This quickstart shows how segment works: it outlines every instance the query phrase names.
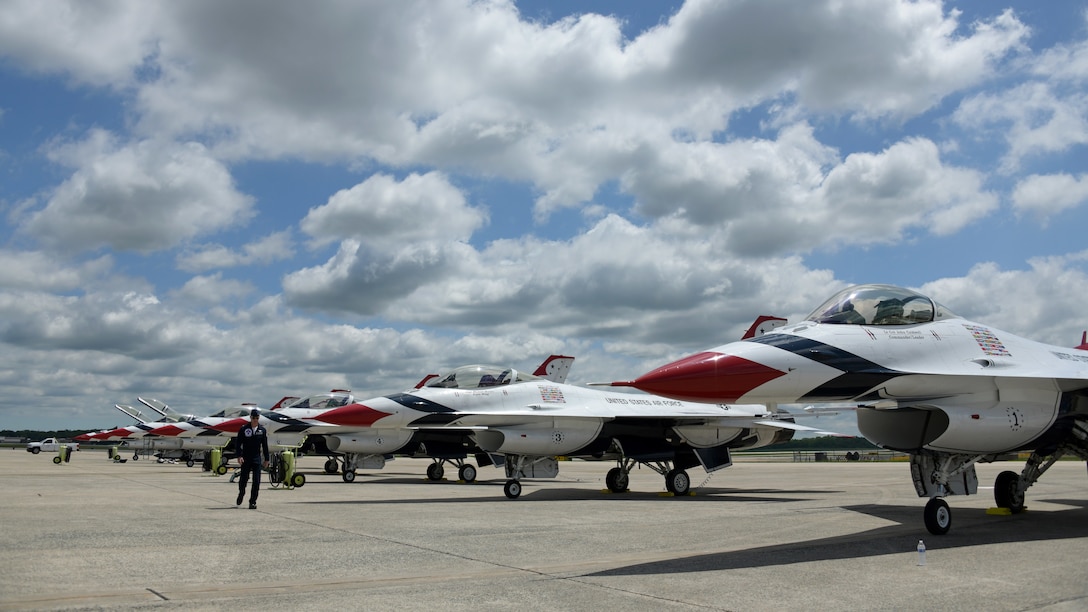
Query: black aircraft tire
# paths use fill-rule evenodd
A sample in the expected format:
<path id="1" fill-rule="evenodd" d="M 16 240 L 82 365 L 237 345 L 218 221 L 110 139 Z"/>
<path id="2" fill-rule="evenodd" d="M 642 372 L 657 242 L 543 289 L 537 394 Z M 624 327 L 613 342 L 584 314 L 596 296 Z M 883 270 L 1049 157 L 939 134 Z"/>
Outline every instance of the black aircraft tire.
<path id="1" fill-rule="evenodd" d="M 194 467 L 195 463 L 193 459 L 188 459 L 186 462 L 187 467 L 191 468 Z"/>
<path id="2" fill-rule="evenodd" d="M 679 469 L 673 469 L 668 472 L 665 477 L 667 490 L 677 496 L 683 496 L 688 494 L 690 490 L 690 478 L 686 471 Z"/>
<path id="3" fill-rule="evenodd" d="M 520 482 L 516 480 L 508 480 L 504 486 L 504 494 L 510 499 L 516 499 L 521 495 L 522 489 Z"/>
<path id="4" fill-rule="evenodd" d="M 1003 471 L 997 477 L 995 482 L 994 493 L 996 505 L 1001 508 L 1007 508 L 1014 514 L 1022 512 L 1024 508 L 1024 496 L 1019 490 L 1019 475 L 1011 471 Z"/>
<path id="5" fill-rule="evenodd" d="M 459 480 L 469 483 L 474 482 L 477 476 L 477 471 L 474 465 L 468 464 L 463 464 L 458 471 Z"/>
<path id="6" fill-rule="evenodd" d="M 926 504 L 924 511 L 924 520 L 926 528 L 931 534 L 938 535 L 944 535 L 950 530 L 951 524 L 951 512 L 947 504 L 942 498 L 934 497 Z"/>
<path id="7" fill-rule="evenodd" d="M 442 479 L 444 471 L 443 467 L 441 463 L 434 462 L 429 465 L 427 469 L 427 478 L 432 481 L 438 481 Z"/>
<path id="8" fill-rule="evenodd" d="M 342 478 L 344 482 L 349 483 L 354 482 L 356 475 L 355 470 L 345 469 L 342 474 Z"/>
<path id="9" fill-rule="evenodd" d="M 622 468 L 616 467 L 611 469 L 607 472 L 605 482 L 608 489 L 615 493 L 621 493 L 627 491 L 629 486 L 629 475 L 625 473 Z"/>
<path id="10" fill-rule="evenodd" d="M 324 471 L 328 474 L 333 474 L 337 473 L 338 469 L 338 464 L 336 460 L 330 458 L 325 462 L 324 467 Z"/>

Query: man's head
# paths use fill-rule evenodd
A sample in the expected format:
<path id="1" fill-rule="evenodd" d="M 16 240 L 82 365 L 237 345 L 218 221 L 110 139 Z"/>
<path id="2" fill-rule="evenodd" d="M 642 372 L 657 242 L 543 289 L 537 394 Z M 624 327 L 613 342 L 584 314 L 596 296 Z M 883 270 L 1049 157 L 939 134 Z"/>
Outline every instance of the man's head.
<path id="1" fill-rule="evenodd" d="M 251 422 L 254 421 L 258 420 L 260 416 L 260 411 L 255 408 L 250 410 L 249 416 L 251 420 Z"/>

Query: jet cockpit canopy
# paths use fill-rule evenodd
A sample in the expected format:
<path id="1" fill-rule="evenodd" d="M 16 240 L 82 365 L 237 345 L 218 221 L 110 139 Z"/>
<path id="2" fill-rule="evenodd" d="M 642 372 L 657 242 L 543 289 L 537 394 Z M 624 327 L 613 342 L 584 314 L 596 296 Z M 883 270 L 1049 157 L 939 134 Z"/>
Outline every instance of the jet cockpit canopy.
<path id="1" fill-rule="evenodd" d="M 923 294 L 898 286 L 869 284 L 852 286 L 837 293 L 811 313 L 805 320 L 819 323 L 887 326 L 896 325 L 908 325 L 958 317 L 946 308 Z"/>
<path id="2" fill-rule="evenodd" d="M 335 408 L 345 406 L 354 403 L 354 397 L 350 392 L 337 390 L 331 392 L 313 395 L 299 399 L 283 407 L 286 408 L 319 410 Z"/>
<path id="3" fill-rule="evenodd" d="M 238 405 L 228 407 L 210 415 L 210 417 L 223 418 L 228 418 L 247 417 L 252 409 L 257 407 L 256 404 L 250 403 L 243 403 Z"/>
<path id="4" fill-rule="evenodd" d="M 488 365 L 469 365 L 457 368 L 445 374 L 432 379 L 426 383 L 424 387 L 440 388 L 477 389 L 525 382 L 542 379 L 536 376 L 518 371 L 512 368 Z"/>

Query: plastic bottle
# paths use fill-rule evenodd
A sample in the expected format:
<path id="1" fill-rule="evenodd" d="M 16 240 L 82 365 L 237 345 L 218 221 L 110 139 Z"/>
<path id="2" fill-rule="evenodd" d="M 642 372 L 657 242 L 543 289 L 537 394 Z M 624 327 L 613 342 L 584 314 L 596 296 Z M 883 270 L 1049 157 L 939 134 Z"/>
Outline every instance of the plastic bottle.
<path id="1" fill-rule="evenodd" d="M 926 566 L 926 549 L 923 541 L 919 540 L 917 545 L 918 559 L 917 566 Z"/>

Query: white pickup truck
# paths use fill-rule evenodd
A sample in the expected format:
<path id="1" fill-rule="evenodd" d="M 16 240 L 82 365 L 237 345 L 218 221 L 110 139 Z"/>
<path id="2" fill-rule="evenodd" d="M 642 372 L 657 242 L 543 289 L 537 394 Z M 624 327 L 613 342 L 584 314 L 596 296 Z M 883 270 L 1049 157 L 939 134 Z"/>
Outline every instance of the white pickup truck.
<path id="1" fill-rule="evenodd" d="M 57 452 L 60 446 L 68 446 L 70 450 L 79 451 L 79 442 L 73 442 L 61 443 L 55 438 L 47 438 L 39 442 L 28 442 L 26 448 L 27 452 L 37 454 L 43 451 L 48 452 Z"/>

